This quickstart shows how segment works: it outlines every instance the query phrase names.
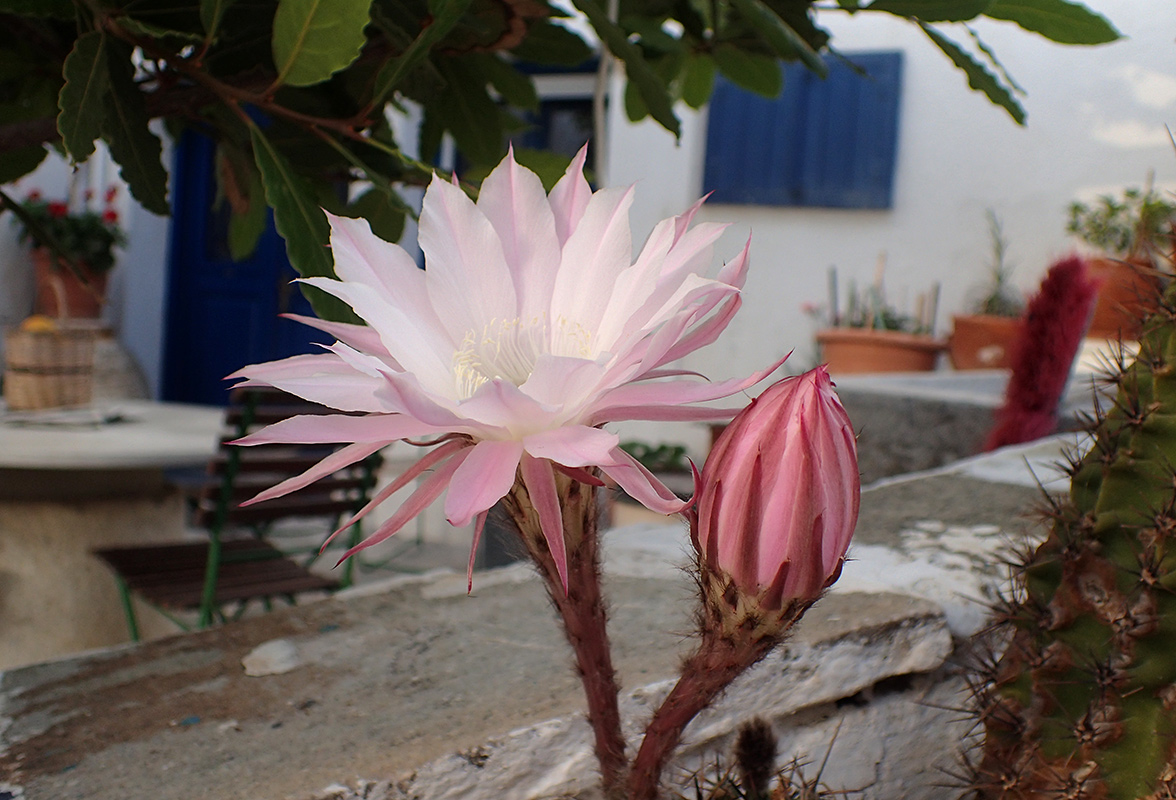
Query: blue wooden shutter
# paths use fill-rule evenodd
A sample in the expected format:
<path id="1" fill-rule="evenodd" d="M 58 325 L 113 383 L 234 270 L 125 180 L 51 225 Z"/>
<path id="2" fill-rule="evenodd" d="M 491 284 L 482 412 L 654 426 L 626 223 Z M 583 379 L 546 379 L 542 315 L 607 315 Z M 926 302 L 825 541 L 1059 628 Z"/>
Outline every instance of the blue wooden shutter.
<path id="1" fill-rule="evenodd" d="M 902 63 L 901 52 L 876 52 L 846 56 L 862 73 L 838 59 L 827 59 L 830 74 L 823 80 L 798 64 L 784 66 L 784 89 L 779 97 L 771 100 L 741 89 L 720 77 L 711 101 L 703 189 L 713 193 L 711 202 L 849 208 L 890 208 L 896 155 Z"/>

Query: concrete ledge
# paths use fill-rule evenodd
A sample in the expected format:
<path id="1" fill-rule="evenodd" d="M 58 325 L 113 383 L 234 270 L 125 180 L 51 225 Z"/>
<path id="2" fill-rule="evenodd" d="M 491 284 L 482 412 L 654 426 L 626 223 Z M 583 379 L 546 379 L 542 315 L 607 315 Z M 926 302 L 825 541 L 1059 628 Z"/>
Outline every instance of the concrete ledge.
<path id="1" fill-rule="evenodd" d="M 463 574 L 439 574 L 402 580 L 204 632 L 17 669 L 0 674 L 0 789 L 22 800 L 231 797 L 271 800 L 350 799 L 591 797 L 594 770 L 578 681 L 539 582 L 521 565 L 477 576 L 473 598 L 465 596 Z M 966 635 L 982 618 L 980 603 L 1002 579 L 991 555 L 1029 527 L 1022 515 L 1038 492 L 1027 466 L 1057 457 L 1060 439 L 878 484 L 865 490 L 859 529 L 842 582 L 809 613 L 793 641 L 750 672 L 690 728 L 680 767 L 687 768 L 726 746 L 737 724 L 753 714 L 769 716 L 781 737 L 785 756 L 819 762 L 836 737 L 824 782 L 836 789 L 861 789 L 864 800 L 936 800 L 943 796 L 942 772 L 955 762 L 968 725 L 953 711 L 961 686 L 950 665 L 953 637 Z M 682 525 L 634 525 L 609 532 L 604 545 L 615 660 L 626 690 L 624 713 L 634 737 L 690 646 L 692 583 L 682 571 L 687 533 Z"/>
<path id="2" fill-rule="evenodd" d="M 868 482 L 889 476 L 913 473 L 946 465 L 978 453 L 994 423 L 994 414 L 1001 405 L 1009 374 L 1008 370 L 978 370 L 841 376 L 836 378 L 837 391 L 859 434 L 859 458 L 863 479 Z M 1081 413 L 1092 410 L 1091 380 L 1089 374 L 1078 374 L 1070 382 L 1059 413 L 1061 430 L 1076 428 Z"/>

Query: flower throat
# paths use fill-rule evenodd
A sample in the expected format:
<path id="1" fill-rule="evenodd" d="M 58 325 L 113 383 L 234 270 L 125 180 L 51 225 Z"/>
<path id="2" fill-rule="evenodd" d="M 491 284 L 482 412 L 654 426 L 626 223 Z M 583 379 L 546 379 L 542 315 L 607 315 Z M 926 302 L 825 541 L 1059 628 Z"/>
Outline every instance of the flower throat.
<path id="1" fill-rule="evenodd" d="M 582 325 L 560 316 L 552 326 L 545 315 L 527 320 L 518 317 L 507 320 L 493 319 L 479 331 L 471 330 L 466 333 L 460 347 L 453 355 L 453 368 L 458 400 L 468 399 L 487 381 L 502 380 L 520 386 L 530 378 L 539 357 L 544 354 L 580 358 L 592 358 L 592 334 Z"/>

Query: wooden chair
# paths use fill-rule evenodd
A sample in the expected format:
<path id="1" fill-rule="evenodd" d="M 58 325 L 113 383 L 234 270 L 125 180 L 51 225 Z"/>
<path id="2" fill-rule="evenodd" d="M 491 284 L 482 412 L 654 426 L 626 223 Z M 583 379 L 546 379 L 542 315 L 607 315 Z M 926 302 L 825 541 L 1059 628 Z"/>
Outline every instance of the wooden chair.
<path id="1" fill-rule="evenodd" d="M 94 552 L 115 572 L 132 640 L 140 639 L 132 598 L 135 594 L 154 606 L 184 629 L 202 628 L 240 616 L 249 601 L 260 600 L 268 610 L 274 597 L 293 602 L 296 595 L 306 592 L 335 590 L 352 582 L 351 566 L 345 566 L 339 578 L 324 577 L 309 570 L 319 548 L 310 548 L 301 563 L 266 539 L 275 523 L 291 520 L 318 521 L 323 538 L 336 527 L 339 519 L 360 509 L 368 500 L 379 464 L 378 455 L 332 474 L 292 494 L 242 508 L 241 502 L 286 478 L 300 474 L 336 449 L 336 445 L 259 445 L 241 448 L 226 443 L 262 426 L 297 414 L 324 413 L 331 411 L 277 391 L 252 387 L 235 391 L 226 412 L 226 433 L 207 469 L 207 477 L 193 492 L 192 523 L 208 532 L 206 541 L 105 548 Z M 357 543 L 362 536 L 358 523 L 343 538 L 346 545 Z M 184 622 L 179 613 L 198 611 L 196 626 Z M 235 615 L 225 612 L 235 604 Z"/>

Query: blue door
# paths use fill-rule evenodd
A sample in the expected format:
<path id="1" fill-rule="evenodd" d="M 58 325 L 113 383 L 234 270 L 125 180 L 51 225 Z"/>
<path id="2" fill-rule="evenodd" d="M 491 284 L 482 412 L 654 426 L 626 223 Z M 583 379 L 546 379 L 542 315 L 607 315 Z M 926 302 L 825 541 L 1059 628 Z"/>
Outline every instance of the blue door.
<path id="1" fill-rule="evenodd" d="M 233 262 L 227 247 L 228 208 L 213 209 L 216 195 L 213 142 L 197 133 L 185 133 L 176 147 L 172 233 L 162 393 L 165 400 L 220 405 L 226 403 L 228 386 L 223 377 L 248 364 L 318 351 L 313 341 L 329 341 L 329 336 L 279 316 L 283 312 L 313 314 L 297 285 L 289 283 L 296 276 L 285 255 L 285 244 L 270 222 L 254 253 L 245 261 Z"/>

